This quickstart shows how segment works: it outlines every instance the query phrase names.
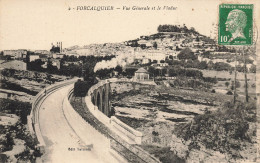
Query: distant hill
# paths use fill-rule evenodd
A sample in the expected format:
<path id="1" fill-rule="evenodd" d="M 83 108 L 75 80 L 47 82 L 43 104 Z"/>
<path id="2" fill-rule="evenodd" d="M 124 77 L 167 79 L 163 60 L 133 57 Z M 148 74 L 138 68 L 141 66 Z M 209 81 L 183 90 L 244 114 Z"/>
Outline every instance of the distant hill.
<path id="1" fill-rule="evenodd" d="M 158 32 L 154 34 L 141 36 L 133 40 L 127 40 L 121 43 L 116 43 L 94 44 L 86 45 L 82 47 L 77 46 L 69 47 L 71 48 L 66 48 L 67 52 L 73 52 L 82 55 L 109 55 L 114 54 L 119 51 L 128 51 L 128 49 L 132 47 L 134 48 L 138 47 L 144 49 L 149 49 L 153 48 L 155 49 L 162 50 L 166 49 L 179 51 L 184 48 L 188 47 L 192 48 L 196 50 L 204 51 L 209 48 L 213 51 L 220 52 L 233 52 L 235 51 L 223 46 L 219 46 L 215 40 L 207 36 L 203 35 L 196 31 L 196 29 L 192 27 L 189 30 L 185 25 L 179 26 L 181 25 L 172 25 L 167 24 L 163 25 L 159 25 L 157 29 Z"/>

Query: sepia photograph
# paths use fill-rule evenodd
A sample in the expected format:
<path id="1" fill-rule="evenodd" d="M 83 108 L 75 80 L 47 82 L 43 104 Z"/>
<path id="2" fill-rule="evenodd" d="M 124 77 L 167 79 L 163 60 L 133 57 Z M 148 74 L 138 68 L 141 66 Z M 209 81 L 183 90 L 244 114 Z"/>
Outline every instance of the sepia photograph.
<path id="1" fill-rule="evenodd" d="M 258 64 L 260 49 L 260 0 L 160 0 L 0 0 L 0 163 L 243 163 L 258 163 L 260 155 L 260 117 L 259 113 L 260 77 Z"/>

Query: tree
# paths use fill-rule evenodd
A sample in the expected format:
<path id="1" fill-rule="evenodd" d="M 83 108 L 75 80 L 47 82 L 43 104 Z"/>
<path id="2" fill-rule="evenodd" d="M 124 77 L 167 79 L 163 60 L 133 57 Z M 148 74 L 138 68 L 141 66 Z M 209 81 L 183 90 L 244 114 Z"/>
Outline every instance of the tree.
<path id="1" fill-rule="evenodd" d="M 116 71 L 120 74 L 122 74 L 122 70 L 123 71 L 121 66 L 117 65 L 115 68 L 115 72 Z"/>
<path id="2" fill-rule="evenodd" d="M 130 77 L 134 76 L 134 75 L 137 70 L 136 68 L 126 68 L 123 74 L 125 76 Z"/>
<path id="3" fill-rule="evenodd" d="M 39 59 L 36 60 L 31 62 L 30 62 L 27 64 L 28 70 L 37 71 L 43 71 L 43 68 L 41 66 L 45 63 Z"/>
<path id="4" fill-rule="evenodd" d="M 52 49 L 51 47 L 50 52 L 55 53 L 60 53 L 60 47 L 52 46 Z"/>
<path id="5" fill-rule="evenodd" d="M 149 66 L 148 70 L 149 74 L 150 74 L 154 75 L 155 73 L 155 68 L 151 66 Z"/>
<path id="6" fill-rule="evenodd" d="M 52 65 L 52 61 L 50 60 L 48 60 L 47 65 L 47 72 L 52 73 L 57 73 L 58 72 L 58 68 L 57 67 Z"/>
<path id="7" fill-rule="evenodd" d="M 186 26 L 186 30 L 187 30 L 187 29 L 186 25 L 185 27 L 181 29 L 182 28 L 180 28 L 175 25 L 159 25 L 157 29 L 158 32 L 181 32 L 182 29 L 184 29 L 184 31 Z"/>
<path id="8" fill-rule="evenodd" d="M 197 36 L 195 40 L 197 42 L 201 41 L 200 40 L 198 36 Z"/>
<path id="9" fill-rule="evenodd" d="M 145 44 L 141 44 L 140 46 L 143 50 L 144 48 L 145 50 L 146 46 Z"/>
<path id="10" fill-rule="evenodd" d="M 192 52 L 190 48 L 186 48 L 182 50 L 181 51 L 177 56 L 180 60 L 184 60 L 189 59 L 193 60 L 197 59 L 197 55 L 196 57 L 193 52 Z"/>
<path id="11" fill-rule="evenodd" d="M 9 77 L 13 77 L 15 73 L 15 70 L 13 69 L 4 69 L 1 71 L 1 75 L 2 75 L 4 80 L 8 79 Z"/>
<path id="12" fill-rule="evenodd" d="M 229 82 L 225 82 L 225 86 L 228 88 L 230 84 Z"/>
<path id="13" fill-rule="evenodd" d="M 99 60 L 97 57 L 92 56 L 88 56 L 84 59 L 83 63 L 85 63 L 82 66 L 84 79 L 85 81 L 89 80 L 93 82 L 94 82 L 95 78 L 94 68 L 96 64 Z M 102 60 L 101 58 L 100 60 Z"/>
<path id="14" fill-rule="evenodd" d="M 154 41 L 153 45 L 154 49 L 157 49 L 158 46 L 156 41 L 155 43 Z"/>
<path id="15" fill-rule="evenodd" d="M 195 32 L 196 32 L 195 28 L 193 26 L 192 28 L 191 26 L 190 31 L 194 33 Z"/>
<path id="16" fill-rule="evenodd" d="M 241 84 L 237 79 L 236 82 L 236 88 L 240 88 Z M 234 89 L 234 81 L 232 81 L 231 88 L 233 91 Z"/>

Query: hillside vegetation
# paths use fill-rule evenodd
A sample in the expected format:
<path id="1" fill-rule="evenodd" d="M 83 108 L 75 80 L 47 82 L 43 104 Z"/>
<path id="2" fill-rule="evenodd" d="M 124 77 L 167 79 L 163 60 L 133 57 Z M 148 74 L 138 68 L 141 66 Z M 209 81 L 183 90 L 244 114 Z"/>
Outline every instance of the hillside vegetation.
<path id="1" fill-rule="evenodd" d="M 227 102 L 220 108 L 216 111 L 208 111 L 204 114 L 195 116 L 193 121 L 184 125 L 180 125 L 176 126 L 175 131 L 177 137 L 181 138 L 190 143 L 188 145 L 188 149 L 190 150 L 194 149 L 199 150 L 202 148 L 209 149 L 223 153 L 227 154 L 231 159 L 238 159 L 255 158 L 256 153 L 256 149 L 254 147 L 254 143 L 256 143 L 256 105 L 254 100 L 249 103 L 245 103 L 238 101 L 235 105 L 231 102 Z M 249 152 L 246 155 L 244 151 Z"/>

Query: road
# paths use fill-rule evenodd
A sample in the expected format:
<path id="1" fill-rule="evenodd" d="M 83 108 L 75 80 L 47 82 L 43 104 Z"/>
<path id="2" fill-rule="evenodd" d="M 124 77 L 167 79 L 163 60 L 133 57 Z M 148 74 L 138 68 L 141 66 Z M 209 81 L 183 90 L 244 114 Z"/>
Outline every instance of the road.
<path id="1" fill-rule="evenodd" d="M 83 143 L 74 131 L 70 126 L 65 117 L 63 112 L 62 105 L 63 100 L 67 93 L 69 88 L 73 85 L 69 85 L 58 90 L 50 94 L 43 102 L 40 108 L 39 115 L 39 123 L 41 132 L 46 145 L 45 153 L 42 157 L 42 162 L 65 163 L 70 163 L 75 162 L 79 163 L 84 162 L 94 163 L 105 162 L 118 162 L 114 157 L 110 156 L 108 158 L 104 159 L 101 152 L 98 153 L 93 150 L 86 150 L 86 146 L 85 146 L 88 142 Z M 95 133 L 88 133 L 92 134 L 93 140 L 95 137 Z M 80 148 L 85 151 L 79 151 Z M 110 147 L 103 147 L 106 148 Z"/>

